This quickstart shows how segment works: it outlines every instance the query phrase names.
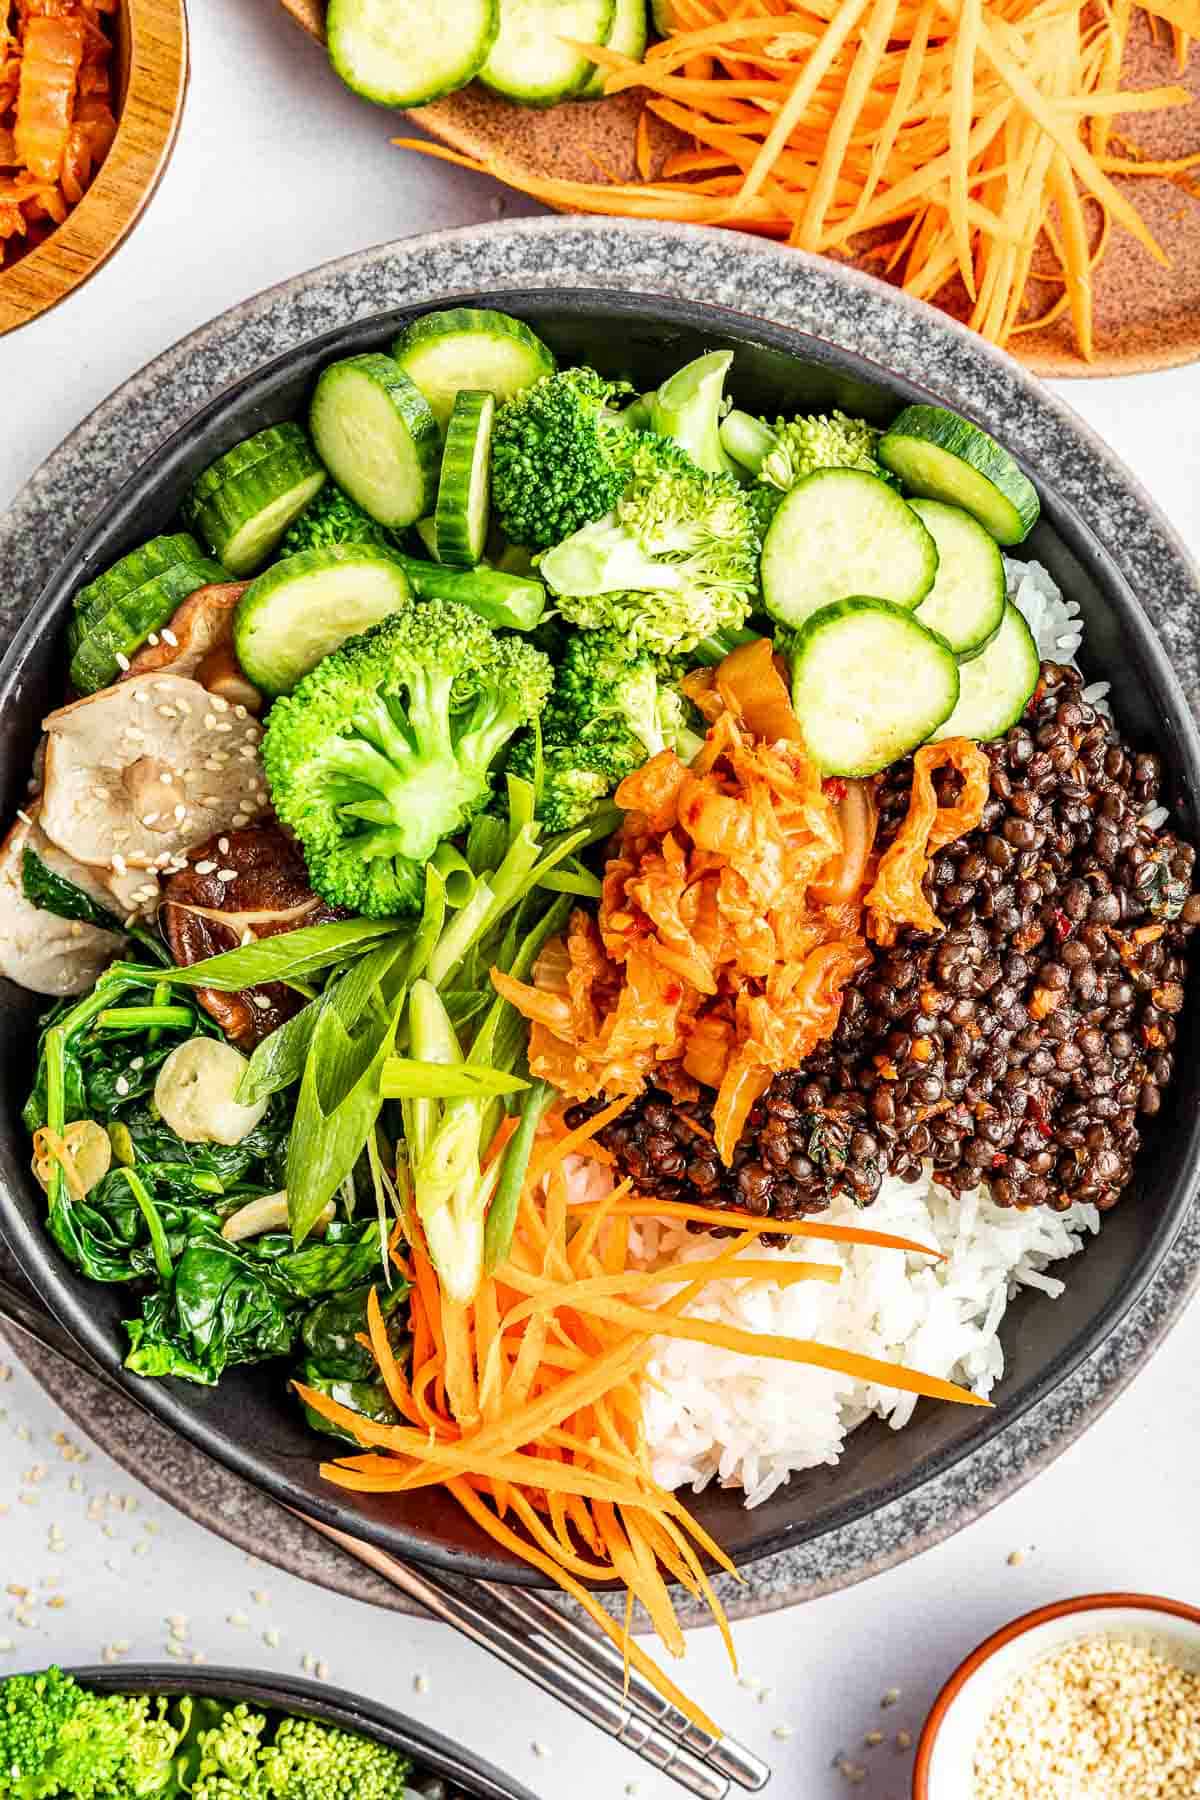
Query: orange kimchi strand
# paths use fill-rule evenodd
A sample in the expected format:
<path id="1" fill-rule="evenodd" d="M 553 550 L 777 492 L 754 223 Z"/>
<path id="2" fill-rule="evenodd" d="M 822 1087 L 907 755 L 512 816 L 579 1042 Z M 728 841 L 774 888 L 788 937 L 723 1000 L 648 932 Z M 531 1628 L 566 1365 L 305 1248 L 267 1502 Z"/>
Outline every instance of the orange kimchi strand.
<path id="1" fill-rule="evenodd" d="M 919 748 L 913 759 L 914 773 L 909 809 L 898 833 L 879 860 L 875 881 L 866 896 L 870 934 L 882 947 L 894 944 L 900 925 L 909 925 L 922 932 L 939 932 L 943 926 L 924 895 L 922 886 L 932 853 L 978 826 L 989 791 L 990 763 L 982 747 L 968 739 L 954 738 Z M 955 770 L 960 778 L 959 797 L 945 806 L 939 801 L 933 778 L 936 770 Z"/>
<path id="2" fill-rule="evenodd" d="M 32 248 L 79 203 L 112 144 L 116 132 L 111 73 L 113 46 L 103 15 L 114 12 L 119 0 L 18 0 L 14 9 L 4 6 L 6 24 L 0 27 L 0 266 L 13 251 Z"/>
<path id="3" fill-rule="evenodd" d="M 731 653 L 718 667 L 687 676 L 684 687 L 710 723 L 705 743 L 689 765 L 665 750 L 623 781 L 615 798 L 627 815 L 608 859 L 597 913 L 576 910 L 565 937 L 547 943 L 527 984 L 493 971 L 494 986 L 530 1022 L 530 1067 L 571 1100 L 636 1095 L 650 1081 L 682 1101 L 714 1088 L 713 1137 L 719 1154 L 728 1165 L 748 1117 L 775 1074 L 798 1067 L 837 1027 L 844 989 L 872 960 L 866 934 L 890 943 L 899 922 L 941 929 L 921 890 L 929 853 L 977 824 L 989 783 L 986 755 L 962 739 L 918 751 L 909 814 L 895 843 L 876 859 L 877 814 L 872 783 L 823 780 L 808 757 L 770 641 L 760 639 Z M 953 803 L 940 804 L 932 778 L 936 769 L 955 771 L 960 791 Z"/>
<path id="4" fill-rule="evenodd" d="M 587 1153 L 595 1118 L 579 1131 L 563 1130 L 561 1118 L 540 1137 L 524 1184 L 510 1252 L 467 1305 L 447 1299 L 417 1235 L 402 1266 L 412 1272 L 412 1375 L 406 1375 L 392 1351 L 377 1294 L 368 1301 L 368 1340 L 401 1422 L 372 1421 L 300 1383 L 296 1390 L 317 1412 L 352 1436 L 362 1448 L 322 1467 L 324 1478 L 346 1490 L 379 1496 L 439 1486 L 502 1550 L 540 1572 L 576 1601 L 657 1691 L 705 1730 L 718 1729 L 619 1623 L 611 1619 L 586 1583 L 617 1579 L 643 1605 L 665 1650 L 678 1658 L 685 1645 L 668 1582 L 674 1581 L 708 1605 L 734 1660 L 728 1624 L 705 1565 L 736 1573 L 728 1557 L 671 1492 L 655 1481 L 642 1425 L 641 1388 L 656 1337 L 679 1336 L 742 1354 L 808 1364 L 961 1404 L 987 1404 L 942 1380 L 809 1341 L 754 1334 L 692 1316 L 688 1309 L 710 1280 L 838 1281 L 841 1268 L 828 1262 L 778 1262 L 745 1256 L 762 1226 L 759 1219 L 718 1211 L 712 1220 L 741 1229 L 699 1262 L 669 1262 L 650 1271 L 639 1260 L 632 1218 L 650 1212 L 709 1219 L 705 1210 L 638 1201 L 626 1184 L 582 1202 L 574 1157 Z M 780 1228 L 807 1241 L 852 1242 L 936 1258 L 938 1252 L 901 1237 L 810 1221 L 784 1222 Z"/>

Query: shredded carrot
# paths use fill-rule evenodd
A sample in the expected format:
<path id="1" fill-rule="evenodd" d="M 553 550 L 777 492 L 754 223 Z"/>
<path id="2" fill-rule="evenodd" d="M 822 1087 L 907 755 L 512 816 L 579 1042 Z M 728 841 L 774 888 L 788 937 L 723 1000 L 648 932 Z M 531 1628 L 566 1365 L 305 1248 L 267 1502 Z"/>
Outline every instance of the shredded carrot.
<path id="1" fill-rule="evenodd" d="M 299 1383 L 305 1403 L 356 1438 L 362 1449 L 321 1468 L 325 1479 L 349 1491 L 377 1497 L 441 1487 L 496 1544 L 571 1595 L 663 1697 L 706 1731 L 719 1729 L 665 1674 L 624 1628 L 610 1618 L 584 1583 L 617 1580 L 643 1606 L 668 1654 L 681 1656 L 685 1643 L 667 1581 L 674 1580 L 708 1606 L 733 1658 L 728 1622 L 701 1558 L 735 1574 L 728 1557 L 674 1495 L 654 1480 L 642 1427 L 641 1387 L 656 1338 L 681 1337 L 743 1354 L 793 1362 L 968 1406 L 986 1403 L 945 1381 L 807 1340 L 765 1336 L 690 1315 L 689 1309 L 713 1279 L 775 1283 L 839 1280 L 840 1264 L 757 1258 L 747 1254 L 763 1223 L 727 1212 L 638 1200 L 624 1184 L 587 1200 L 572 1199 L 567 1165 L 588 1143 L 556 1122 L 545 1131 L 524 1184 L 510 1253 L 468 1306 L 448 1299 L 420 1242 L 412 1244 L 414 1339 L 427 1356 L 408 1382 L 392 1352 L 377 1294 L 368 1303 L 369 1342 L 402 1423 L 369 1419 Z M 636 1258 L 631 1219 L 649 1213 L 742 1227 L 737 1236 L 701 1258 L 645 1266 Z M 917 1244 L 881 1233 L 798 1220 L 778 1224 L 788 1235 L 937 1255 Z"/>
<path id="2" fill-rule="evenodd" d="M 622 168 L 612 179 L 593 183 L 511 175 L 500 177 L 561 209 L 703 223 L 774 238 L 822 255 L 836 251 L 883 262 L 885 275 L 916 296 L 940 302 L 997 343 L 1034 328 L 1045 330 L 1066 314 L 1082 358 L 1095 356 L 1094 270 L 1107 251 L 1110 219 L 1160 262 L 1166 255 L 1118 174 L 1172 182 L 1195 195 L 1177 165 L 1153 158 L 1110 158 L 1110 120 L 1124 111 L 1153 115 L 1194 101 L 1182 85 L 1127 89 L 1122 75 L 1137 11 L 1130 0 L 806 0 L 707 0 L 672 8 L 672 25 L 639 61 L 610 48 L 590 49 L 610 95 L 640 90 L 645 97 Z M 1200 29 L 1200 0 L 1145 0 L 1150 30 L 1164 28 L 1181 72 Z M 1045 306 L 1036 247 L 1060 232 L 1064 295 Z M 1090 250 L 1083 226 L 1088 199 L 1100 206 L 1106 228 Z M 650 114 L 680 134 L 651 157 Z M 408 148 L 481 167 L 436 146 L 398 139 Z"/>

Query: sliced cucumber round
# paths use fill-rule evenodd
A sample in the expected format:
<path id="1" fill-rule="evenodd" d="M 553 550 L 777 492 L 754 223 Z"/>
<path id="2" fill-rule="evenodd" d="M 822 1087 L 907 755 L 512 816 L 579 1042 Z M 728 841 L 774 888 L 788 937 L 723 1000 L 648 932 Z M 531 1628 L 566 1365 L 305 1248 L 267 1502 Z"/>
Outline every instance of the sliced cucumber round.
<path id="1" fill-rule="evenodd" d="M 979 655 L 1000 627 L 1007 595 L 1003 560 L 995 540 L 973 516 L 958 507 L 938 501 L 915 499 L 910 504 L 935 539 L 939 561 L 933 588 L 915 611 L 920 622 L 947 639 L 961 663 Z"/>
<path id="2" fill-rule="evenodd" d="M 200 587 L 227 580 L 227 573 L 217 562 L 203 556 L 195 540 L 185 533 L 153 540 L 131 554 L 77 596 L 76 605 L 80 606 L 68 634 L 70 682 L 79 694 L 90 694 L 112 683 L 147 637 L 167 623 L 183 600 Z"/>
<path id="3" fill-rule="evenodd" d="M 615 0 L 615 10 L 607 47 L 634 60 L 641 60 L 646 48 L 649 34 L 646 0 Z M 594 74 L 575 98 L 583 101 L 603 97 L 605 70 L 600 67 L 596 67 Z"/>
<path id="4" fill-rule="evenodd" d="M 349 637 L 359 634 L 411 602 L 411 587 L 401 565 L 385 550 L 368 544 L 348 544 L 300 552 L 273 565 L 250 584 L 236 608 L 233 640 L 238 661 L 250 681 L 271 698 L 290 692 L 306 673 Z"/>
<path id="5" fill-rule="evenodd" d="M 343 359 L 324 370 L 317 383 L 310 409 L 310 430 L 319 455 L 340 486 L 377 522 L 392 529 L 406 528 L 431 510 L 436 493 L 440 440 L 439 426 L 421 389 L 390 357 L 375 352 Z"/>
<path id="6" fill-rule="evenodd" d="M 423 393 L 443 431 L 448 423 L 456 394 L 463 388 L 489 391 L 502 402 L 556 370 L 554 354 L 526 324 L 510 315 L 486 309 L 456 308 L 423 315 L 412 322 L 396 340 L 391 351 L 397 363 Z"/>
<path id="7" fill-rule="evenodd" d="M 936 738 L 963 737 L 987 742 L 1002 735 L 1022 717 L 1040 676 L 1040 662 L 1036 642 L 1021 612 L 1012 604 L 1007 602 L 999 630 L 981 654 L 960 668 L 960 695 L 954 710 L 932 735 Z"/>
<path id="8" fill-rule="evenodd" d="M 232 447 L 198 477 L 181 509 L 186 522 L 204 539 L 229 573 L 239 578 L 254 573 L 275 549 L 285 533 L 327 479 L 303 429 L 291 422 L 267 429 Z"/>
<path id="9" fill-rule="evenodd" d="M 880 462 L 898 476 L 914 494 L 959 506 L 972 514 L 1001 545 L 1010 546 L 1023 541 L 1036 523 L 1041 508 L 1037 492 L 1010 454 L 987 433 L 948 409 L 916 404 L 904 409 L 880 441 L 876 454 Z"/>
<path id="10" fill-rule="evenodd" d="M 378 104 L 402 108 L 415 108 L 455 92 L 473 79 L 488 58 L 499 28 L 499 0 L 440 0 L 436 8 L 398 4 L 393 0 L 329 0 L 326 18 L 326 34 L 331 64 L 345 83 L 359 95 Z"/>
<path id="11" fill-rule="evenodd" d="M 879 772 L 927 739 L 953 713 L 960 691 L 959 667 L 947 642 L 921 625 L 911 612 L 873 597 L 852 597 L 822 608 L 807 620 L 792 647 L 793 705 L 809 755 L 825 773 L 859 778 Z"/>
<path id="12" fill-rule="evenodd" d="M 469 567 L 481 561 L 489 527 L 492 428 L 496 403 L 493 393 L 474 389 L 461 389 L 456 396 L 446 434 L 435 512 L 435 542 L 437 559 L 444 564 Z"/>
<path id="13" fill-rule="evenodd" d="M 803 479 L 784 497 L 767 532 L 762 553 L 761 578 L 765 608 L 779 622 L 795 628 L 822 607 L 851 596 L 872 595 L 905 609 L 916 608 L 931 590 L 937 572 L 937 550 L 931 534 L 904 499 L 886 483 L 863 470 L 821 469 Z"/>
<path id="14" fill-rule="evenodd" d="M 616 0 L 500 0 L 500 32 L 478 77 L 482 84 L 500 95 L 524 105 L 550 106 L 579 94 L 594 75 L 596 64 L 565 41 L 606 46 L 615 20 Z"/>

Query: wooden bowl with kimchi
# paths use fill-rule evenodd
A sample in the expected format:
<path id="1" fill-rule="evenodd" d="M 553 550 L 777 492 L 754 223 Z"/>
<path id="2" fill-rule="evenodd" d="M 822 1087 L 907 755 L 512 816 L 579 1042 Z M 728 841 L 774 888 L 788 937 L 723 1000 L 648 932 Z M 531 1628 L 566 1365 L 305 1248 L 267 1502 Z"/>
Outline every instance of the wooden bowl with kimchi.
<path id="1" fill-rule="evenodd" d="M 12 330 L 60 302 L 108 259 L 134 226 L 158 184 L 177 136 L 187 79 L 187 24 L 181 0 L 30 0 L 0 7 L 0 334 Z"/>

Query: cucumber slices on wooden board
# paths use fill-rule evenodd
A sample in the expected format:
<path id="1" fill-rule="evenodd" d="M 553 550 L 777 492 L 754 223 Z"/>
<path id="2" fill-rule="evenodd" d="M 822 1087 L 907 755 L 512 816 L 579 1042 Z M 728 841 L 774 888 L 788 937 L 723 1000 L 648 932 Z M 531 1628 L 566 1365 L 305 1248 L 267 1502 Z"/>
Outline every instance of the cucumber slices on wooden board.
<path id="1" fill-rule="evenodd" d="M 500 0 L 439 0 L 435 10 L 423 5 L 396 4 L 396 0 L 329 0 L 326 24 L 329 53 L 333 67 L 350 88 L 368 100 L 392 107 L 418 107 L 453 93 L 473 79 L 488 60 L 500 27 Z"/>

